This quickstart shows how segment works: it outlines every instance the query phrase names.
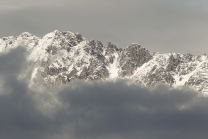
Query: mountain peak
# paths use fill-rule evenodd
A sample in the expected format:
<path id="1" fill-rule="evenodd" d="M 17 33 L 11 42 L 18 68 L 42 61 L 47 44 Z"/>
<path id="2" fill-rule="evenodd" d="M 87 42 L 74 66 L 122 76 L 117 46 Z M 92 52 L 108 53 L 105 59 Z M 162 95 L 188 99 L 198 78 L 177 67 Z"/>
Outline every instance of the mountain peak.
<path id="1" fill-rule="evenodd" d="M 39 38 L 27 32 L 22 33 L 19 37 L 6 37 L 0 40 L 0 51 L 8 50 L 8 49 L 16 47 L 20 44 L 24 44 L 29 52 L 28 60 L 31 60 L 36 63 L 36 66 L 33 73 L 32 81 L 39 79 L 44 79 L 45 82 L 52 85 L 66 85 L 75 80 L 83 80 L 90 81 L 121 78 L 130 78 L 133 82 L 137 82 L 143 85 L 154 87 L 161 82 L 167 84 L 171 87 L 175 87 L 187 85 L 200 92 L 208 93 L 208 71 L 208 59 L 206 55 L 196 56 L 190 54 L 168 53 L 158 53 L 150 54 L 149 51 L 139 44 L 137 43 L 132 43 L 123 50 L 110 42 L 108 42 L 104 48 L 101 41 L 97 41 L 93 40 L 87 41 L 81 34 L 68 31 L 60 31 L 56 30 L 47 34 L 43 38 Z"/>
<path id="2" fill-rule="evenodd" d="M 34 36 L 34 35 L 28 32 L 24 32 L 22 33 L 18 36 L 25 37 L 29 37 Z"/>

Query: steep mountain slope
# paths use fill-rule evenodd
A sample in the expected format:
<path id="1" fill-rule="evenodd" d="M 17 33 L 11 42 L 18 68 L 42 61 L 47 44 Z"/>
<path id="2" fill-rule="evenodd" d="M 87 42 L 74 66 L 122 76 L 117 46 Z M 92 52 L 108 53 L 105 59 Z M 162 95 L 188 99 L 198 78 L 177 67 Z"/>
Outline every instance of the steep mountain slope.
<path id="1" fill-rule="evenodd" d="M 23 33 L 16 37 L 5 37 L 0 40 L 0 52 L 5 52 L 20 45 L 25 46 L 29 53 L 28 60 L 35 62 L 34 70 L 31 79 L 31 84 L 37 83 L 39 79 L 44 79 L 45 83 L 58 86 L 62 85 L 66 85 L 73 80 L 80 79 L 88 81 L 121 78 L 128 78 L 143 85 L 154 87 L 160 82 L 167 84 L 172 87 L 178 87 L 186 85 L 200 92 L 208 93 L 208 59 L 206 55 L 196 56 L 190 54 L 168 53 L 156 53 L 150 54 L 148 50 L 138 44 L 132 44 L 124 49 L 118 48 L 109 42 L 106 46 L 103 46 L 102 42 L 93 40 L 89 41 L 84 38 L 79 34 L 76 34 L 68 31 L 66 32 L 61 32 L 56 30 L 48 34 L 41 38 L 39 38 L 29 33 Z"/>

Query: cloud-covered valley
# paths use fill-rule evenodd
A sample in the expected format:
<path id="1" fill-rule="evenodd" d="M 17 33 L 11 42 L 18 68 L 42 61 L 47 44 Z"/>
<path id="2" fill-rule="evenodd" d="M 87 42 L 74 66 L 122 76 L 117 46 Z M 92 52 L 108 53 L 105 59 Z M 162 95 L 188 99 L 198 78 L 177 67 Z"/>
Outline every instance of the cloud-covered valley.
<path id="1" fill-rule="evenodd" d="M 69 84 L 69 86 L 57 89 L 57 93 L 50 93 L 47 89 L 42 92 L 29 88 L 29 77 L 32 64 L 27 62 L 25 57 L 26 52 L 22 47 L 11 50 L 9 53 L 0 55 L 0 86 L 0 138 L 7 139 L 58 139 L 102 139 L 106 138 L 111 139 L 124 139 L 128 138 L 133 139 L 161 139 L 166 138 L 173 139 L 177 138 L 190 139 L 200 138 L 201 139 L 207 139 L 208 135 L 207 131 L 208 125 L 208 98 L 201 95 L 187 88 L 179 89 L 171 89 L 164 85 L 159 85 L 153 89 L 144 87 L 134 84 L 127 84 L 127 80 L 109 81 L 99 81 L 90 83 L 79 81 Z M 47 111 L 47 107 L 43 108 L 42 103 L 44 97 L 48 96 L 53 97 L 58 101 L 50 104 L 55 106 L 50 108 L 53 110 Z M 23 73 L 28 74 L 25 76 L 19 76 Z"/>

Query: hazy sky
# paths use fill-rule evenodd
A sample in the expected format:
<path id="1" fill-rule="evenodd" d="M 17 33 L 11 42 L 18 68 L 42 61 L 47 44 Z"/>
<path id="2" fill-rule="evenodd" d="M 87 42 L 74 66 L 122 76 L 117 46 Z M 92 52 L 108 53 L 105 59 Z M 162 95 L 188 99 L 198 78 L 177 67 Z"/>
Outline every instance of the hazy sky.
<path id="1" fill-rule="evenodd" d="M 208 97 L 199 96 L 196 92 L 186 89 L 171 89 L 167 86 L 161 85 L 153 89 L 149 89 L 138 85 L 127 85 L 125 80 L 116 82 L 110 81 L 98 81 L 93 83 L 81 82 L 75 82 L 76 86 L 72 88 L 73 83 L 54 94 L 51 94 L 46 90 L 39 91 L 28 88 L 28 80 L 27 76 L 18 76 L 22 73 L 30 73 L 30 63 L 27 63 L 25 56 L 25 50 L 21 48 L 11 50 L 8 54 L 0 54 L 0 64 L 0 73 L 0 138 L 3 139 L 88 139 L 198 139 L 208 139 Z M 53 103 L 57 101 L 59 103 Z M 44 107 L 46 105 L 49 107 Z"/>
<path id="2" fill-rule="evenodd" d="M 0 0 L 0 37 L 9 36 L 16 36 L 24 32 L 29 32 L 37 36 L 41 37 L 50 32 L 56 30 L 78 32 L 88 40 L 93 39 L 102 41 L 105 45 L 109 41 L 117 46 L 123 48 L 132 43 L 139 43 L 151 52 L 175 52 L 201 54 L 208 53 L 208 0 L 127 0 L 59 0 Z"/>

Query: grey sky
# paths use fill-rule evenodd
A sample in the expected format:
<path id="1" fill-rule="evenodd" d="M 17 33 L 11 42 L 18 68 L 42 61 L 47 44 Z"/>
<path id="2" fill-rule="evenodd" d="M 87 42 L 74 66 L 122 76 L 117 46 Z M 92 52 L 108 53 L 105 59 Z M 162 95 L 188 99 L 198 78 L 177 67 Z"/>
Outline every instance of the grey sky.
<path id="1" fill-rule="evenodd" d="M 20 0 L 0 0 L 0 37 L 13 35 L 14 36 L 21 34 L 23 32 L 29 32 L 37 36 L 41 37 L 47 33 L 56 30 L 78 32 L 88 39 L 93 39 L 102 41 L 104 44 L 109 41 L 118 46 L 123 48 L 132 43 L 139 43 L 149 50 L 151 52 L 175 52 L 201 54 L 208 52 L 208 46 L 207 48 L 208 41 L 207 36 L 208 38 L 208 2 L 205 0 L 155 0 L 128 0 L 130 1 L 122 0 L 78 0 L 74 1 L 70 0 Z"/>
<path id="2" fill-rule="evenodd" d="M 125 80 L 115 82 L 107 81 L 100 81 L 94 83 L 80 82 L 75 82 L 76 87 L 71 88 L 70 85 L 56 93 L 59 101 L 58 107 L 54 107 L 54 113 L 43 112 L 39 107 L 42 99 L 42 94 L 47 94 L 48 91 L 37 92 L 28 88 L 28 83 L 27 78 L 20 78 L 19 74 L 29 70 L 28 64 L 25 58 L 25 50 L 21 48 L 17 48 L 4 55 L 0 55 L 0 63 L 7 63 L 5 64 L 0 64 L 0 112 L 0 138 L 5 139 L 60 139 L 98 139 L 148 139 L 177 139 L 194 139 L 198 138 L 203 139 L 207 139 L 208 135 L 207 131 L 208 125 L 208 97 L 203 97 L 188 89 L 170 89 L 167 86 L 161 85 L 151 90 L 147 88 L 136 85 L 127 85 Z"/>

